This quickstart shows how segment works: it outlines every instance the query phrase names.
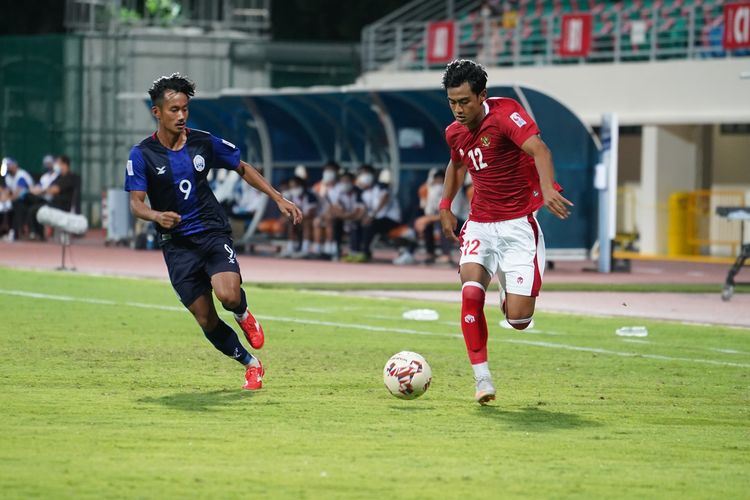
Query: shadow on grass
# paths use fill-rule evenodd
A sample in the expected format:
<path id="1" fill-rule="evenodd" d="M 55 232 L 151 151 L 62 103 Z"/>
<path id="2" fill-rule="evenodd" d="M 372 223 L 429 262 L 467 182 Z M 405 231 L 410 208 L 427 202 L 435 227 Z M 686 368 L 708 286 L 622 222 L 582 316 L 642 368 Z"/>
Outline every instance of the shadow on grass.
<path id="1" fill-rule="evenodd" d="M 566 429 L 579 429 L 601 426 L 598 422 L 585 419 L 575 414 L 560 412 L 548 411 L 535 407 L 526 407 L 513 411 L 489 405 L 476 408 L 480 416 L 506 423 L 518 430 L 543 432 L 544 431 Z"/>
<path id="2" fill-rule="evenodd" d="M 433 411 L 435 407 L 431 405 L 430 406 L 418 405 L 412 405 L 408 406 L 404 405 L 392 405 L 389 407 L 393 410 L 410 413 L 417 413 L 427 411 Z"/>
<path id="3" fill-rule="evenodd" d="M 179 393 L 158 397 L 150 397 L 139 399 L 138 403 L 155 404 L 160 404 L 168 407 L 185 411 L 206 412 L 213 411 L 217 408 L 230 406 L 239 401 L 247 399 L 254 395 L 248 391 L 226 390 L 216 390 L 207 392 Z"/>

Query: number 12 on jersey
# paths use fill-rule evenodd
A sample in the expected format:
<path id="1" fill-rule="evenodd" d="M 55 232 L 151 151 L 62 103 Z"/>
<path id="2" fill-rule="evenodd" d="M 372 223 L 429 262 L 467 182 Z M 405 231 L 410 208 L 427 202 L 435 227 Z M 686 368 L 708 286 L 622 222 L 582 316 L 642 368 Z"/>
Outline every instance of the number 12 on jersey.
<path id="1" fill-rule="evenodd" d="M 468 154 L 472 161 L 474 165 L 475 170 L 480 170 L 487 167 L 487 163 L 483 161 L 483 154 L 481 149 L 479 147 L 469 150 Z"/>

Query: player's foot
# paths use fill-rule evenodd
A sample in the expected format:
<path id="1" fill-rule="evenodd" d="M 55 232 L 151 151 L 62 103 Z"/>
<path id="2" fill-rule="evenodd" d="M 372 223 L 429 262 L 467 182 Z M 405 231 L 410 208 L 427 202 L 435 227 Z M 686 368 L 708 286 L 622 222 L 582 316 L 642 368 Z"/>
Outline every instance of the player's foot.
<path id="1" fill-rule="evenodd" d="M 490 376 L 484 376 L 476 378 L 476 386 L 475 399 L 479 404 L 483 406 L 494 400 L 496 396 L 496 390 L 492 383 Z"/>
<path id="2" fill-rule="evenodd" d="M 249 343 L 254 349 L 261 349 L 264 344 L 264 332 L 259 322 L 252 315 L 248 309 L 242 317 L 235 315 L 235 318 Z"/>
<path id="3" fill-rule="evenodd" d="M 253 365 L 248 365 L 246 370 L 245 377 L 246 382 L 243 386 L 243 389 L 248 390 L 258 390 L 262 388 L 262 380 L 264 373 L 264 369 L 259 359 L 255 358 L 257 361 L 257 366 Z"/>

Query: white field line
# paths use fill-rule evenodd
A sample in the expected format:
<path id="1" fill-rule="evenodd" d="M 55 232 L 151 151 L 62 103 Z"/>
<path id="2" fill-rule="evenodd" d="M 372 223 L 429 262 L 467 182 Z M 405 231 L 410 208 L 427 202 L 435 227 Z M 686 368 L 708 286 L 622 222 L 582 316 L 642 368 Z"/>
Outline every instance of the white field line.
<path id="1" fill-rule="evenodd" d="M 637 357 L 651 359 L 674 361 L 681 361 L 726 366 L 730 366 L 746 368 L 750 368 L 750 364 L 736 363 L 712 360 L 691 358 L 676 357 L 654 354 L 650 354 L 614 351 L 604 349 L 578 346 L 538 341 L 531 341 L 516 339 L 506 339 L 505 342 L 551 348 L 587 352 L 620 356 L 625 357 Z"/>
<path id="2" fill-rule="evenodd" d="M 696 358 L 675 357 L 663 355 L 616 351 L 606 349 L 547 342 L 518 339 L 501 339 L 490 337 L 490 340 L 514 344 L 575 351 L 635 358 L 641 358 L 668 361 L 677 361 L 745 368 L 750 368 L 750 364 L 729 362 Z M 359 330 L 455 338 L 462 338 L 462 334 L 428 332 L 410 329 L 382 327 L 371 325 L 293 318 L 281 316 L 257 315 L 257 318 L 299 324 L 310 324 L 345 328 L 355 330 Z M 185 310 L 183 306 L 170 306 L 133 302 L 119 302 L 108 300 L 20 291 L 0 289 L 0 294 L 7 295 L 70 302 L 77 302 L 100 305 L 122 305 L 141 308 L 181 312 Z"/>
<path id="3" fill-rule="evenodd" d="M 750 355 L 750 352 L 740 351 L 732 349 L 722 348 L 710 348 L 711 351 L 727 354 L 729 354 Z"/>

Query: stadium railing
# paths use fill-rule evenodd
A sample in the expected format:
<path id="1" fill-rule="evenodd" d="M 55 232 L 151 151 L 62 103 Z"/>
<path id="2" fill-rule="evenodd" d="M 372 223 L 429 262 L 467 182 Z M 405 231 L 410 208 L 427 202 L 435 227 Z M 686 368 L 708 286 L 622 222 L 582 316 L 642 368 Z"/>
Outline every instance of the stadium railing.
<path id="1" fill-rule="evenodd" d="M 684 3 L 680 0 L 643 2 L 631 0 L 605 6 L 600 2 L 520 2 L 519 10 L 511 16 L 481 17 L 476 10 L 458 16 L 455 21 L 456 57 L 477 59 L 487 66 L 510 66 L 623 62 L 725 57 L 750 55 L 747 50 L 728 52 L 722 48 L 723 18 L 723 0 Z M 362 30 L 362 63 L 364 71 L 387 70 L 429 70 L 425 38 L 429 20 L 406 20 L 397 19 L 375 23 Z M 558 53 L 562 16 L 573 11 L 592 14 L 592 49 L 587 57 L 565 57 Z"/>

